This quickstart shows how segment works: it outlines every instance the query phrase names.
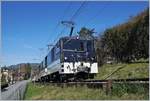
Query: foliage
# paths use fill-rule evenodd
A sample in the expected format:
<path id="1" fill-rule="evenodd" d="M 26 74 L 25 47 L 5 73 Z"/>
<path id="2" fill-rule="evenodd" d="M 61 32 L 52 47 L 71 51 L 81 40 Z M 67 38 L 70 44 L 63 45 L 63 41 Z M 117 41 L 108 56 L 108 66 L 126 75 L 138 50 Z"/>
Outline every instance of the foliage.
<path id="1" fill-rule="evenodd" d="M 7 84 L 8 82 L 6 80 L 6 75 L 2 75 L 1 78 L 1 85 Z"/>
<path id="2" fill-rule="evenodd" d="M 94 34 L 94 29 L 91 29 L 91 30 L 87 28 L 83 27 L 83 29 L 82 27 L 79 33 L 78 33 L 80 38 L 87 39 L 94 39 L 93 32 Z"/>
<path id="3" fill-rule="evenodd" d="M 107 59 L 107 56 L 108 52 L 106 48 L 104 47 L 103 42 L 103 38 L 102 37 L 104 36 L 101 36 L 101 39 L 99 39 L 95 40 L 95 48 L 97 57 L 98 65 L 101 66 L 104 64 Z"/>
<path id="4" fill-rule="evenodd" d="M 148 58 L 149 40 L 149 11 L 147 8 L 145 11 L 134 17 L 129 19 L 129 21 L 123 24 L 118 25 L 114 27 L 110 28 L 106 30 L 105 30 L 103 35 L 100 39 L 101 41 L 97 44 L 101 44 L 101 47 L 99 47 L 99 50 L 106 50 L 107 54 L 107 56 L 110 56 L 115 58 L 117 62 L 130 62 L 134 60 L 137 60 L 141 58 Z"/>
<path id="5" fill-rule="evenodd" d="M 78 87 L 73 86 L 69 87 L 66 86 L 63 88 L 57 86 L 51 85 L 41 85 L 37 84 L 29 83 L 25 97 L 25 100 L 112 100 L 110 99 L 117 100 L 121 99 L 128 100 L 132 100 L 130 99 L 136 100 L 143 99 L 141 100 L 148 99 L 148 90 L 145 90 L 145 87 L 142 85 L 138 85 L 132 93 L 132 88 L 133 90 L 134 86 L 130 87 L 131 86 L 126 86 L 126 85 L 122 87 L 122 85 L 113 85 L 112 94 L 106 95 L 105 91 L 101 89 L 95 89 L 89 88 L 85 86 L 76 86 Z"/>
<path id="6" fill-rule="evenodd" d="M 78 87 L 72 86 L 66 86 L 63 88 L 57 86 L 51 85 L 37 84 L 29 83 L 25 97 L 26 100 L 120 100 L 144 100 L 148 99 L 148 90 L 149 92 L 148 86 L 143 85 L 139 84 L 135 85 L 121 84 L 113 84 L 112 91 L 113 92 L 109 95 L 106 95 L 106 94 L 105 90 L 99 89 L 95 89 L 89 88 L 85 86 L 76 86 Z M 117 69 L 123 66 L 120 70 L 114 73 L 109 79 L 117 79 L 136 78 L 145 78 L 149 77 L 148 69 L 148 63 L 133 63 L 129 64 L 106 64 L 99 68 L 99 72 L 96 77 L 95 79 L 103 79 L 107 77 L 108 75 Z"/>
<path id="7" fill-rule="evenodd" d="M 119 97 L 123 97 L 124 95 L 128 95 L 137 94 L 138 95 L 145 94 L 144 98 L 147 99 L 148 99 L 149 85 L 147 84 L 137 84 L 139 83 L 135 84 L 129 84 L 125 82 L 122 84 L 113 84 L 112 87 L 112 95 L 117 95 Z"/>
<path id="8" fill-rule="evenodd" d="M 31 74 L 31 66 L 28 62 L 26 65 L 26 72 L 24 78 L 24 80 L 26 80 L 30 78 Z"/>

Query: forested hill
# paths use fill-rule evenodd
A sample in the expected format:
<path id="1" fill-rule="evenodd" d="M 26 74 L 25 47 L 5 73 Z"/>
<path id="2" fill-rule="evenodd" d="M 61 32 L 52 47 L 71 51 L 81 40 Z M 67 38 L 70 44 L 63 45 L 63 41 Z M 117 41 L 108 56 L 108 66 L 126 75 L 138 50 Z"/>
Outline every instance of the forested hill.
<path id="1" fill-rule="evenodd" d="M 19 64 L 7 66 L 1 67 L 2 68 L 12 69 L 15 70 L 22 66 L 24 66 L 28 67 L 29 66 L 33 69 L 37 69 L 39 64 L 40 63 L 19 63 Z"/>
<path id="2" fill-rule="evenodd" d="M 111 28 L 105 30 L 102 36 L 100 37 L 99 38 L 97 42 L 97 52 L 98 62 L 101 64 L 109 57 L 113 58 L 115 61 L 120 62 L 129 62 L 137 60 L 141 58 L 148 58 L 149 56 L 149 8 L 147 8 L 147 9 L 140 13 L 136 16 L 131 18 L 125 23 L 117 25 Z"/>

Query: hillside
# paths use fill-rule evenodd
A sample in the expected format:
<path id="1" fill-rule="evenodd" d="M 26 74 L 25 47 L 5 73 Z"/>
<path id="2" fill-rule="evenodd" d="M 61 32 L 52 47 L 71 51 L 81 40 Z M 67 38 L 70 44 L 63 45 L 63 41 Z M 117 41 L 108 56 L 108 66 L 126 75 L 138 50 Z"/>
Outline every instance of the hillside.
<path id="1" fill-rule="evenodd" d="M 25 95 L 25 100 L 148 100 L 148 89 L 144 87 L 141 85 L 130 87 L 125 89 L 126 86 L 124 84 L 123 88 L 122 85 L 113 85 L 112 94 L 113 95 L 107 95 L 104 90 L 100 89 L 91 89 L 85 86 L 71 87 L 64 87 L 64 88 L 56 86 L 44 85 L 43 86 L 41 85 L 30 83 L 28 85 L 27 91 Z M 132 90 L 134 87 L 134 93 Z"/>
<path id="2" fill-rule="evenodd" d="M 4 70 L 7 69 L 8 70 L 9 78 L 13 78 L 11 79 L 15 81 L 21 80 L 25 80 L 30 78 L 30 76 L 31 78 L 33 74 L 34 76 L 34 72 L 38 70 L 38 65 L 40 64 L 36 63 L 22 63 L 18 64 L 5 67 L 1 67 L 1 71 L 2 73 L 4 68 Z"/>
<path id="3" fill-rule="evenodd" d="M 128 63 L 136 61 L 142 58 L 147 59 L 149 56 L 149 17 L 149 10 L 148 8 L 141 12 L 136 16 L 132 17 L 127 21 L 125 23 L 119 24 L 110 28 L 107 29 L 100 35 L 98 40 L 96 44 L 97 48 L 97 55 L 99 64 L 103 64 L 103 63 L 107 62 L 108 58 L 107 60 L 108 57 L 112 58 L 115 62 Z"/>
<path id="4" fill-rule="evenodd" d="M 125 64 L 106 64 L 99 68 L 99 72 L 96 76 L 95 79 L 120 79 L 135 78 L 148 78 L 149 76 L 149 63 L 133 63 L 127 64 L 123 63 Z"/>
<path id="5" fill-rule="evenodd" d="M 20 67 L 20 65 L 22 65 L 29 64 L 27 63 L 19 63 L 21 64 L 11 65 L 6 68 L 8 68 L 15 69 Z M 38 68 L 36 67 L 40 64 L 39 63 L 28 63 L 30 64 L 31 67 L 34 68 Z"/>
<path id="6" fill-rule="evenodd" d="M 111 95 L 106 95 L 105 91 L 102 89 L 92 89 L 85 86 L 81 87 L 82 86 L 73 87 L 67 86 L 63 88 L 58 86 L 47 85 L 41 84 L 42 85 L 38 84 L 29 83 L 25 97 L 26 100 L 69 100 L 109 100 L 107 99 L 112 100 L 144 100 L 148 99 L 148 90 L 147 86 L 138 84 L 139 85 L 130 85 L 120 84 L 122 85 L 113 84 L 112 91 Z M 95 78 L 96 79 L 106 79 L 104 78 L 111 79 L 116 79 L 135 78 L 145 78 L 149 77 L 148 63 L 133 63 L 129 64 L 106 64 L 99 68 L 99 72 Z M 108 78 L 107 77 L 116 70 L 119 70 L 116 72 Z"/>

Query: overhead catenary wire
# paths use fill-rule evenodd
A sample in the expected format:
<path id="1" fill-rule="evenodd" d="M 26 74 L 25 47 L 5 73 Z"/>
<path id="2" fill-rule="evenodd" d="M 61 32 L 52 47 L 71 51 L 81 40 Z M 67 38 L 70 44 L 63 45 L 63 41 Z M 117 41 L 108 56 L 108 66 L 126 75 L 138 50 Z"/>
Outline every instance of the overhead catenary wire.
<path id="1" fill-rule="evenodd" d="M 70 19 L 70 21 L 73 21 L 79 14 L 81 10 L 84 6 L 85 5 L 85 1 L 82 2 L 82 3 L 72 16 Z M 63 33 L 65 29 L 63 29 L 61 33 L 60 32 L 57 38 L 59 37 L 59 35 L 63 34 Z"/>
<path id="2" fill-rule="evenodd" d="M 70 1 L 67 6 L 63 13 L 63 14 L 60 19 L 59 21 L 58 19 L 58 21 L 55 27 L 54 26 L 54 31 L 56 31 L 57 30 L 59 25 L 61 24 L 61 20 L 63 20 L 64 19 L 66 14 L 68 13 L 66 12 L 69 12 L 71 4 L 73 3 Z M 51 45 L 51 46 L 54 45 L 60 34 L 61 33 L 58 34 L 57 35 L 55 39 L 54 39 Z M 63 31 L 64 33 L 65 28 L 63 28 L 61 32 L 62 33 Z M 50 38 L 46 41 L 49 41 L 51 37 L 48 37 Z M 48 44 L 48 46 L 49 46 L 49 45 Z M 48 49 L 49 51 L 49 48 Z"/>
<path id="3" fill-rule="evenodd" d="M 86 3 L 86 1 L 83 1 L 82 3 L 72 16 L 70 19 L 71 23 L 81 12 L 80 13 L 81 9 L 83 9 Z M 63 44 L 65 44 L 69 42 L 71 40 L 68 40 L 68 41 Z M 62 34 L 62 33 L 61 32 L 61 34 Z"/>
<path id="4" fill-rule="evenodd" d="M 59 37 L 59 36 L 63 34 L 66 28 L 64 27 L 61 32 L 56 36 L 58 37 L 54 40 L 54 44 L 56 42 Z"/>
<path id="5" fill-rule="evenodd" d="M 108 7 L 108 3 L 104 3 L 106 4 L 97 12 L 99 13 L 97 13 L 87 21 L 88 22 L 83 25 L 85 26 L 89 24 L 97 18 L 102 12 L 106 7 L 107 5 Z"/>
<path id="6" fill-rule="evenodd" d="M 81 8 L 82 10 L 86 2 L 84 0 L 82 3 L 72 16 L 70 19 L 70 21 L 72 21 L 80 14 Z M 54 43 L 55 43 L 59 36 L 62 35 L 65 30 L 65 28 L 62 29 L 64 30 L 60 31 L 62 32 L 58 34 L 58 35 L 54 41 Z"/>
<path id="7" fill-rule="evenodd" d="M 99 17 L 99 16 L 102 12 L 109 4 L 109 2 L 105 3 L 105 5 L 97 12 L 99 13 L 97 13 L 89 19 L 88 19 L 87 23 L 83 24 L 84 28 L 85 27 L 93 21 L 98 17 Z"/>
<path id="8" fill-rule="evenodd" d="M 86 1 L 83 1 L 79 7 L 72 16 L 71 15 L 70 21 L 74 21 L 77 16 L 81 13 L 81 11 L 84 7 L 86 3 Z M 71 5 L 72 2 L 70 2 L 67 6 L 63 13 L 63 15 L 57 23 L 53 30 L 52 31 L 52 32 L 57 30 L 58 26 L 60 25 L 60 21 L 63 20 L 66 14 L 70 9 L 69 9 Z M 97 14 L 93 17 L 88 20 L 88 23 L 85 24 L 85 26 L 95 19 L 96 17 L 100 15 L 100 14 L 106 6 L 108 4 L 105 4 L 103 8 L 97 13 L 99 14 Z M 53 44 L 56 42 L 60 35 L 62 35 L 65 30 L 65 27 L 64 27 L 61 32 L 57 35 L 56 39 L 54 39 Z M 51 37 L 48 37 L 50 38 L 46 41 L 49 41 Z"/>
<path id="9" fill-rule="evenodd" d="M 70 19 L 70 21 L 73 21 L 75 18 L 76 17 L 80 14 L 81 9 L 83 9 L 83 8 L 86 3 L 86 1 L 83 1 L 81 5 L 80 6 L 72 16 Z"/>
<path id="10" fill-rule="evenodd" d="M 83 1 L 79 8 L 77 9 L 70 19 L 70 21 L 72 21 L 79 15 L 81 10 L 84 6 L 86 2 L 87 1 Z M 83 26 L 85 26 L 94 20 L 95 20 L 95 18 L 99 16 L 102 11 L 103 11 L 107 4 L 105 4 L 102 9 L 100 9 L 98 13 L 89 19 L 88 22 Z M 53 42 L 54 43 L 55 43 L 57 39 L 58 39 L 60 35 L 62 35 L 65 30 L 65 28 L 63 28 L 61 32 L 61 33 L 58 34 L 56 38 Z M 71 2 L 70 1 L 69 5 L 64 12 L 63 17 L 62 15 L 62 20 L 66 12 L 66 10 L 68 10 L 70 6 Z M 57 26 L 61 23 L 59 23 L 55 26 Z M 57 30 L 57 27 L 56 28 Z"/>
<path id="11" fill-rule="evenodd" d="M 72 2 L 70 0 L 70 2 L 64 11 L 62 18 L 59 20 L 59 24 L 61 24 L 61 21 L 66 17 L 64 16 L 68 13 L 66 12 L 69 12 Z M 54 39 L 53 43 L 55 43 L 55 41 L 59 38 L 60 34 L 62 34 L 64 32 L 65 28 L 63 28 L 61 32 L 57 35 L 56 39 Z"/>
<path id="12" fill-rule="evenodd" d="M 63 20 L 66 14 L 70 9 L 69 9 L 72 3 L 71 1 L 70 1 L 64 11 L 62 16 L 61 17 L 58 21 L 56 25 L 52 31 L 50 32 L 55 32 L 58 28 L 61 23 L 60 24 L 61 20 Z M 45 42 L 48 42 L 50 40 L 51 36 L 50 36 L 48 40 Z M 55 39 L 54 41 L 51 43 L 54 43 Z"/>

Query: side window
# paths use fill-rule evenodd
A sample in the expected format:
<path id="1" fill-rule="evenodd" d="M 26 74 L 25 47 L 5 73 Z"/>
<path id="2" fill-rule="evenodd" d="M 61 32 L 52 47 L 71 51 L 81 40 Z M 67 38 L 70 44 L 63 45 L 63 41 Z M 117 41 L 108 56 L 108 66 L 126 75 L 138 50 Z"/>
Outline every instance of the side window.
<path id="1" fill-rule="evenodd" d="M 41 64 L 41 71 L 43 68 L 43 61 Z"/>
<path id="2" fill-rule="evenodd" d="M 80 42 L 80 47 L 79 51 L 84 51 L 84 43 L 82 42 Z"/>
<path id="3" fill-rule="evenodd" d="M 43 68 L 45 68 L 45 60 L 43 60 Z"/>
<path id="4" fill-rule="evenodd" d="M 59 58 L 60 54 L 60 47 L 58 42 L 55 48 L 55 60 L 57 60 Z"/>
<path id="5" fill-rule="evenodd" d="M 55 61 L 56 60 L 60 57 L 60 47 L 59 42 L 58 42 L 55 47 L 52 48 L 51 53 L 51 62 Z"/>
<path id="6" fill-rule="evenodd" d="M 92 43 L 93 42 L 89 41 L 87 43 L 87 49 L 88 53 L 90 51 L 92 51 Z"/>
<path id="7" fill-rule="evenodd" d="M 41 69 L 41 63 L 38 67 L 39 72 Z"/>
<path id="8" fill-rule="evenodd" d="M 51 51 L 51 61 L 53 62 L 55 58 L 54 57 L 54 46 Z"/>
<path id="9" fill-rule="evenodd" d="M 45 68 L 47 68 L 47 55 L 45 58 Z"/>
<path id="10" fill-rule="evenodd" d="M 47 65 L 50 65 L 51 61 L 51 53 L 49 52 L 47 56 Z"/>

